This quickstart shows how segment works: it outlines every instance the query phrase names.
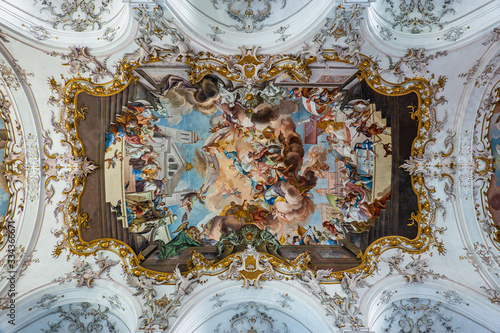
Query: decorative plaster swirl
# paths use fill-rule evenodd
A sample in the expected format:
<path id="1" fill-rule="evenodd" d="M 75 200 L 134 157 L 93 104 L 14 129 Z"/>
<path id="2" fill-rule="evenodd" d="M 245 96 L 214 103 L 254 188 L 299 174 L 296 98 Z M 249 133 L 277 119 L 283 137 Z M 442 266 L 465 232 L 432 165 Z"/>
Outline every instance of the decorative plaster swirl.
<path id="1" fill-rule="evenodd" d="M 421 260 L 420 255 L 417 259 L 410 255 L 411 259 L 403 268 L 401 264 L 404 260 L 404 255 L 398 250 L 396 254 L 390 257 L 380 259 L 389 264 L 389 271 L 387 276 L 392 275 L 395 269 L 398 273 L 398 274 L 404 276 L 407 280 L 408 283 L 423 283 L 423 279 L 433 277 L 431 278 L 435 279 L 445 278 L 445 276 L 434 272 L 433 270 L 428 268 L 428 258 L 422 259 Z"/>
<path id="2" fill-rule="evenodd" d="M 77 331 L 85 333 L 98 332 L 105 332 L 102 330 L 106 328 L 106 332 L 119 332 L 116 329 L 116 322 L 110 321 L 109 316 L 111 314 L 109 308 L 101 305 L 96 305 L 86 302 L 80 302 L 57 307 L 57 308 L 53 313 L 62 319 L 54 323 L 48 322 L 48 329 L 42 329 L 42 332 L 48 333 L 65 332 L 75 332 Z"/>
<path id="3" fill-rule="evenodd" d="M 69 62 L 62 64 L 70 67 L 68 73 L 73 74 L 83 74 L 90 73 L 90 76 L 96 81 L 105 77 L 106 76 L 113 77 L 113 75 L 107 68 L 107 60 L 109 57 L 105 58 L 102 62 L 98 60 L 95 56 L 91 56 L 87 51 L 86 47 L 70 46 L 71 53 L 66 54 L 54 52 L 47 53 L 52 56 L 57 56 L 64 60 L 66 60 Z"/>
<path id="4" fill-rule="evenodd" d="M 55 279 L 51 282 L 62 284 L 74 280 L 78 280 L 77 287 L 81 287 L 85 285 L 86 287 L 91 288 L 94 280 L 101 278 L 101 275 L 106 272 L 109 274 L 110 267 L 117 265 L 120 261 L 114 261 L 109 259 L 108 257 L 104 258 L 102 252 L 99 253 L 94 263 L 100 267 L 96 272 L 88 262 L 81 261 L 78 257 L 73 264 L 74 271 L 66 274 L 66 275 Z"/>
<path id="5" fill-rule="evenodd" d="M 40 41 L 47 40 L 45 39 L 50 39 L 52 36 L 50 32 L 44 27 L 41 25 L 26 25 L 22 24 L 32 36 L 36 39 Z"/>
<path id="6" fill-rule="evenodd" d="M 257 25 L 270 17 L 272 13 L 272 4 L 280 0 L 248 0 L 242 1 L 236 0 L 211 0 L 212 3 L 215 9 L 219 9 L 218 5 L 218 1 L 227 4 L 225 11 L 228 15 L 236 24 L 230 26 L 239 31 L 245 31 L 247 34 L 255 31 L 259 31 L 263 29 L 265 24 Z M 286 0 L 281 0 L 281 9 L 284 9 L 286 5 Z"/>
<path id="7" fill-rule="evenodd" d="M 55 30 L 61 24 L 63 31 L 68 26 L 73 30 L 77 32 L 82 32 L 88 30 L 94 30 L 96 26 L 100 30 L 104 22 L 103 21 L 103 13 L 109 12 L 108 6 L 110 5 L 110 0 L 102 0 L 100 6 L 96 9 L 96 4 L 94 0 L 64 0 L 58 7 L 49 0 L 41 0 L 42 7 L 41 12 L 48 11 L 52 16 L 50 21 Z M 38 2 L 34 0 L 35 4 Z"/>
<path id="8" fill-rule="evenodd" d="M 394 332 L 393 326 L 396 322 L 399 327 L 394 329 L 398 329 L 402 332 L 426 332 L 430 333 L 443 332 L 456 332 L 456 328 L 452 326 L 452 317 L 445 316 L 442 311 L 442 303 L 420 298 L 411 298 L 392 303 L 390 308 L 391 312 L 390 316 L 384 318 L 387 324 L 383 332 Z M 434 330 L 438 327 L 441 327 L 437 330 Z"/>
<path id="9" fill-rule="evenodd" d="M 428 29 L 429 33 L 433 28 L 438 27 L 441 31 L 444 27 L 445 23 L 441 22 L 442 18 L 449 14 L 454 15 L 455 11 L 452 7 L 458 0 L 449 0 L 439 4 L 432 0 L 401 0 L 397 1 L 389 0 L 385 0 L 384 3 L 387 4 L 386 11 L 392 18 L 392 28 L 394 29 L 398 27 L 404 32 L 409 32 L 413 34 L 418 34 L 424 32 L 424 29 Z"/>
<path id="10" fill-rule="evenodd" d="M 247 332 L 252 333 L 256 332 L 277 333 L 286 333 L 290 332 L 286 323 L 283 322 L 279 325 L 284 329 L 282 330 L 276 328 L 276 319 L 269 315 L 270 309 L 265 306 L 265 305 L 254 302 L 240 303 L 235 310 L 236 314 L 230 318 L 226 324 L 219 323 L 213 333 Z M 223 329 L 223 327 L 227 327 L 227 329 Z"/>

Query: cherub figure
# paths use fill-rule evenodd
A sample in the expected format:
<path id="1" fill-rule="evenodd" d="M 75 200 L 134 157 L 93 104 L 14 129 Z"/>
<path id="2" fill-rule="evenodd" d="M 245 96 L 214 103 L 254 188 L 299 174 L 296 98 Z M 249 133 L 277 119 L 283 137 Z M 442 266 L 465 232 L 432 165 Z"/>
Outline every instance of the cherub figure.
<path id="1" fill-rule="evenodd" d="M 174 293 L 174 295 L 179 297 L 180 298 L 192 292 L 196 286 L 198 282 L 198 278 L 194 276 L 192 272 L 191 272 L 185 277 L 183 277 L 177 264 L 175 269 L 174 270 L 173 275 L 174 273 L 174 278 L 176 281 L 176 290 Z"/>
<path id="2" fill-rule="evenodd" d="M 330 275 L 332 271 L 331 269 L 327 270 L 318 270 L 315 277 L 314 274 L 311 270 L 303 271 L 298 277 L 299 283 L 315 296 L 319 297 L 321 294 L 326 293 L 325 288 L 318 282 L 325 277 Z"/>

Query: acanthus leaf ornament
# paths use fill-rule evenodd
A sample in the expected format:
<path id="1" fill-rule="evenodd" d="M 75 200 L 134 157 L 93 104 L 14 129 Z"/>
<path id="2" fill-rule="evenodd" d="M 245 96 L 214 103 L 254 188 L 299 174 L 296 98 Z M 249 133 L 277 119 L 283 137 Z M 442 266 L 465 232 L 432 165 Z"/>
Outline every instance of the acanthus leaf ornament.
<path id="1" fill-rule="evenodd" d="M 442 332 L 456 332 L 455 328 L 452 325 L 452 317 L 445 316 L 442 312 L 442 303 L 433 301 L 429 299 L 413 298 L 401 300 L 398 303 L 395 302 L 391 304 L 391 315 L 384 318 L 388 325 L 384 330 L 384 332 L 393 332 L 391 329 L 394 323 L 397 323 L 401 329 L 400 331 L 405 331 L 409 329 L 410 331 L 435 333 Z M 439 330 L 435 330 L 436 326 L 441 328 Z"/>
<path id="2" fill-rule="evenodd" d="M 243 48 L 241 55 L 232 56 L 216 55 L 210 53 L 188 54 L 177 58 L 175 62 L 183 62 L 191 67 L 190 77 L 193 84 L 209 73 L 217 74 L 246 88 L 258 87 L 257 83 L 263 83 L 283 73 L 307 82 L 310 72 L 309 65 L 317 60 L 314 56 L 301 60 L 295 55 L 259 55 L 256 48 L 251 49 Z M 70 151 L 74 159 L 84 156 L 82 144 L 77 135 L 77 122 L 86 113 L 76 108 L 76 96 L 83 91 L 95 96 L 107 96 L 125 89 L 130 82 L 137 79 L 132 71 L 143 64 L 138 61 L 123 61 L 118 65 L 115 78 L 108 83 L 98 84 L 89 79 L 78 77 L 67 80 L 62 85 L 53 80 L 48 81 L 57 97 L 51 98 L 51 103 L 61 108 L 60 119 L 53 121 L 56 131 L 62 134 L 71 147 Z M 391 83 L 381 78 L 378 65 L 371 59 L 361 54 L 358 65 L 359 73 L 374 90 L 385 95 L 400 95 L 416 92 L 420 98 L 418 106 L 413 110 L 412 117 L 419 122 L 419 130 L 412 149 L 412 157 L 422 157 L 426 149 L 426 143 L 432 139 L 432 131 L 438 128 L 434 112 L 434 106 L 444 102 L 442 98 L 437 98 L 436 94 L 443 89 L 446 78 L 440 77 L 437 84 L 431 84 L 424 79 L 416 78 L 406 80 L 402 83 Z M 143 275 L 162 284 L 175 284 L 172 273 L 145 270 L 140 264 L 139 257 L 126 245 L 112 239 L 98 240 L 83 242 L 79 235 L 78 228 L 85 225 L 85 215 L 80 212 L 81 207 L 68 203 L 77 199 L 78 190 L 85 184 L 85 174 L 78 174 L 66 193 L 70 201 L 61 204 L 59 210 L 64 213 L 65 226 L 53 233 L 64 238 L 55 250 L 55 255 L 59 255 L 64 248 L 68 248 L 72 254 L 87 255 L 102 249 L 118 249 L 127 269 L 137 276 Z M 362 264 L 348 272 L 367 274 L 375 269 L 380 254 L 387 249 L 397 246 L 405 251 L 424 252 L 433 244 L 443 251 L 442 245 L 436 239 L 435 233 L 441 231 L 433 227 L 435 207 L 428 202 L 432 191 L 419 183 L 418 175 L 415 179 L 415 188 L 419 197 L 419 213 L 413 217 L 423 231 L 418 238 L 412 240 L 398 236 L 392 236 L 380 239 L 371 244 L 365 253 L 360 256 Z M 218 275 L 228 271 L 233 255 L 216 263 L 207 260 L 198 254 L 194 254 L 188 266 L 189 271 L 199 277 L 205 274 Z M 309 255 L 299 256 L 296 261 L 289 263 L 262 254 L 277 273 L 292 276 L 302 269 L 307 270 L 307 264 L 310 260 Z M 322 51 L 326 61 L 340 61 L 352 65 L 354 60 L 347 57 L 341 58 L 335 50 L 329 49 Z M 158 58 L 148 57 L 144 58 L 144 65 L 149 66 L 164 59 L 166 51 L 158 50 Z M 332 272 L 329 277 L 341 280 L 344 272 Z M 279 93 L 270 92 L 270 98 L 278 98 Z"/>
<path id="3" fill-rule="evenodd" d="M 105 77 L 105 76 L 114 77 L 111 73 L 107 68 L 106 61 L 107 63 L 107 58 L 102 62 L 98 60 L 95 56 L 91 56 L 87 51 L 86 47 L 71 46 L 70 49 L 71 52 L 67 54 L 59 53 L 54 51 L 48 54 L 52 56 L 57 56 L 64 60 L 66 60 L 69 62 L 62 64 L 70 67 L 68 72 L 72 74 L 80 74 L 90 73 L 91 77 L 96 81 Z"/>
<path id="4" fill-rule="evenodd" d="M 224 275 L 220 275 L 219 278 L 223 280 L 243 280 L 245 285 L 241 286 L 248 288 L 252 286 L 255 288 L 261 288 L 260 281 L 280 280 L 284 278 L 275 274 L 273 267 L 269 261 L 251 245 L 248 245 L 247 249 L 240 253 L 236 254 L 228 270 Z"/>
<path id="5" fill-rule="evenodd" d="M 458 0 L 450 0 L 440 4 L 436 3 L 432 0 L 421 1 L 419 0 L 402 0 L 397 6 L 393 0 L 385 0 L 384 2 L 388 5 L 386 11 L 392 18 L 392 28 L 396 29 L 398 26 L 402 32 L 409 32 L 413 34 L 419 34 L 427 30 L 430 32 L 437 26 L 441 31 L 444 27 L 445 23 L 441 22 L 441 19 L 447 15 L 452 15 L 456 13 L 452 6 Z"/>
<path id="6" fill-rule="evenodd" d="M 52 16 L 50 21 L 55 30 L 61 25 L 63 30 L 68 26 L 74 31 L 81 32 L 88 30 L 93 30 L 97 27 L 99 30 L 102 26 L 102 15 L 107 12 L 109 12 L 108 6 L 110 5 L 110 0 L 102 0 L 96 12 L 96 1 L 92 0 L 65 0 L 60 4 L 60 8 L 57 7 L 50 2 L 45 0 L 41 0 L 42 7 L 41 12 L 48 11 Z"/>
<path id="7" fill-rule="evenodd" d="M 266 20 L 272 13 L 272 6 L 274 2 L 280 1 L 280 0 L 260 0 L 256 1 L 252 0 L 247 0 L 243 2 L 232 0 L 211 0 L 212 3 L 215 9 L 218 9 L 218 1 L 227 4 L 225 11 L 232 20 L 236 23 L 230 26 L 235 28 L 238 31 L 244 31 L 249 33 L 262 30 L 266 24 L 257 25 Z M 286 4 L 286 0 L 281 0 L 281 5 L 281 9 L 285 8 Z"/>
<path id="8" fill-rule="evenodd" d="M 307 82 L 311 72 L 307 65 L 315 61 L 312 58 L 302 59 L 288 55 L 257 55 L 258 47 L 254 47 L 250 49 L 241 46 L 241 55 L 232 55 L 228 56 L 216 55 L 209 52 L 201 52 L 194 56 L 189 55 L 185 61 L 191 68 L 189 74 L 191 81 L 196 82 L 200 81 L 204 76 L 210 73 L 216 73 L 233 81 L 247 85 L 251 85 L 269 80 L 282 73 L 286 73 L 299 82 Z"/>

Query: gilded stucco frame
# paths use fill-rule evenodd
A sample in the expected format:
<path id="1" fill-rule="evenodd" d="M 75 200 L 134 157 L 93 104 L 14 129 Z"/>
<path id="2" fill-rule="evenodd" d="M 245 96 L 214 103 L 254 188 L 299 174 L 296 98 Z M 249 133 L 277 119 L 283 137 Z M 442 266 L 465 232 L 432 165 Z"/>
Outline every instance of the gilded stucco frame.
<path id="1" fill-rule="evenodd" d="M 308 66 L 316 61 L 316 57 L 302 58 L 292 55 L 257 55 L 256 48 L 251 50 L 242 48 L 242 56 L 225 56 L 202 52 L 196 55 L 180 55 L 176 61 L 189 65 L 191 69 L 189 75 L 192 82 L 199 81 L 205 74 L 216 73 L 230 80 L 241 82 L 253 77 L 253 83 L 267 81 L 282 73 L 286 73 L 300 82 L 307 82 L 311 72 Z M 382 79 L 378 65 L 369 57 L 361 54 L 358 59 L 342 58 L 333 50 L 324 50 L 324 60 L 346 63 L 358 67 L 360 78 L 366 80 L 370 87 L 379 93 L 391 96 L 404 95 L 413 92 L 418 96 L 418 107 L 408 108 L 412 118 L 418 122 L 417 136 L 413 142 L 411 154 L 413 158 L 421 158 L 428 143 L 433 142 L 432 133 L 438 130 L 434 107 L 442 99 L 435 97 L 444 87 L 445 79 L 439 78 L 435 85 L 423 78 L 406 78 L 400 83 L 392 83 Z M 66 247 L 73 254 L 80 256 L 95 255 L 97 251 L 105 250 L 114 252 L 121 258 L 125 269 L 137 276 L 145 275 L 161 284 L 174 284 L 173 274 L 150 270 L 141 266 L 142 255 L 136 255 L 128 245 L 120 241 L 108 238 L 95 240 L 88 242 L 82 240 L 80 230 L 89 217 L 81 209 L 80 198 L 85 186 L 87 172 L 82 171 L 73 178 L 71 188 L 63 193 L 71 199 L 60 203 L 65 225 L 55 236 L 62 237 L 53 252 L 53 257 L 58 257 Z M 78 76 L 65 80 L 61 85 L 53 78 L 49 80 L 54 96 L 50 100 L 60 106 L 60 119 L 55 128 L 65 136 L 64 142 L 71 146 L 71 152 L 75 160 L 86 161 L 85 151 L 78 135 L 78 121 L 85 119 L 85 111 L 76 108 L 78 95 L 83 92 L 95 96 L 110 96 L 123 90 L 133 81 L 138 81 L 132 71 L 145 63 L 122 60 L 118 66 L 114 79 L 106 83 L 98 84 L 89 79 Z M 445 250 L 436 235 L 443 231 L 433 225 L 437 206 L 430 194 L 435 190 L 426 186 L 423 174 L 411 174 L 412 185 L 418 200 L 418 211 L 412 214 L 411 223 L 417 225 L 418 231 L 416 238 L 411 240 L 400 236 L 392 236 L 381 238 L 369 245 L 364 253 L 360 254 L 361 264 L 355 268 L 331 273 L 326 283 L 337 283 L 343 276 L 346 271 L 367 276 L 373 272 L 382 253 L 390 249 L 397 248 L 409 253 L 415 254 L 427 251 L 434 245 L 440 254 Z M 302 258 L 289 262 L 285 262 L 266 254 L 261 254 L 268 259 L 276 270 L 285 275 L 294 275 L 297 271 L 306 269 L 307 258 Z M 219 262 L 204 261 L 204 270 L 191 266 L 191 271 L 200 275 L 218 275 L 227 270 L 236 253 Z M 245 71 L 237 74 L 229 67 L 235 64 L 244 65 Z M 162 56 L 148 60 L 148 64 L 161 61 Z M 259 66 L 265 63 L 272 64 L 263 71 Z"/>
<path id="2" fill-rule="evenodd" d="M 3 162 L 5 169 L 2 176 L 6 178 L 7 182 L 7 189 L 9 196 L 8 207 L 6 212 L 0 221 L 0 251 L 4 249 L 7 244 L 13 240 L 15 235 L 14 220 L 15 215 L 23 211 L 26 203 L 28 184 L 27 186 L 26 163 L 26 144 L 23 140 L 28 139 L 23 137 L 23 133 L 21 125 L 16 119 L 14 123 L 11 113 L 12 106 L 6 95 L 0 90 L 0 119 L 4 122 L 7 133 L 7 140 L 4 151 L 4 158 Z M 16 189 L 16 183 L 21 186 Z M 14 132 L 18 133 L 17 137 Z"/>

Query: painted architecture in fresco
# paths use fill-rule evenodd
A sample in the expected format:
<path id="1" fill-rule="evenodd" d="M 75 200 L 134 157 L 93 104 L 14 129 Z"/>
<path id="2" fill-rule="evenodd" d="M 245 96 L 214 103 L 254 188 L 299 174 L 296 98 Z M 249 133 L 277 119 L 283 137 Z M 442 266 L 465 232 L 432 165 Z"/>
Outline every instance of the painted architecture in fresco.
<path id="1" fill-rule="evenodd" d="M 92 157 L 103 164 L 101 178 L 95 185 L 105 187 L 103 195 L 106 206 L 102 208 L 101 218 L 116 226 L 103 226 L 104 232 L 95 236 L 116 238 L 128 242 L 140 253 L 156 251 L 159 259 L 175 258 L 187 247 L 219 247 L 245 225 L 253 225 L 279 247 L 302 246 L 353 247 L 353 258 L 376 237 L 370 233 L 391 201 L 392 155 L 392 139 L 389 113 L 378 108 L 376 104 L 358 92 L 339 91 L 335 86 L 304 87 L 268 85 L 266 93 L 248 94 L 240 104 L 226 97 L 230 93 L 219 78 L 209 75 L 194 85 L 176 75 L 165 75 L 158 90 L 149 89 L 140 84 L 130 88 L 128 94 L 98 105 L 111 104 L 118 110 L 105 116 L 107 124 L 100 135 L 104 155 Z M 297 253 L 285 254 L 281 254 L 292 259 Z M 342 256 L 334 251 L 329 256 Z"/>

